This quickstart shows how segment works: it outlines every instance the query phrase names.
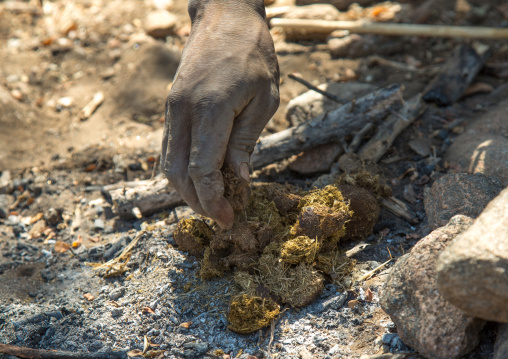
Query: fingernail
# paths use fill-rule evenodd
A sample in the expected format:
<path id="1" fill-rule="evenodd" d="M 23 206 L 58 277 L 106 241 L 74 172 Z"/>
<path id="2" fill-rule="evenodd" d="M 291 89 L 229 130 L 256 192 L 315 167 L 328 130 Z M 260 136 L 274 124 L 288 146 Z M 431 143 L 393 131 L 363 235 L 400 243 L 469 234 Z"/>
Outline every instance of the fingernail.
<path id="1" fill-rule="evenodd" d="M 250 174 L 248 164 L 244 162 L 242 162 L 239 167 L 240 177 L 244 179 L 245 181 L 250 182 Z"/>

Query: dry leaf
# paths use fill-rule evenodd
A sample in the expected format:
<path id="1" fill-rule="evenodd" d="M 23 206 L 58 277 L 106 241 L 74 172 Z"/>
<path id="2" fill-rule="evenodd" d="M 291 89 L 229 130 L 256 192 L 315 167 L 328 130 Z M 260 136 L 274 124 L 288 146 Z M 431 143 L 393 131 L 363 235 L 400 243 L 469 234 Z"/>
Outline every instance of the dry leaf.
<path id="1" fill-rule="evenodd" d="M 57 241 L 56 240 L 54 249 L 56 253 L 63 253 L 71 249 L 71 245 L 70 245 L 67 243 L 61 241 Z"/>
<path id="2" fill-rule="evenodd" d="M 126 354 L 130 357 L 136 357 L 144 355 L 142 351 L 138 349 L 135 349 L 130 351 Z"/>
<path id="3" fill-rule="evenodd" d="M 82 244 L 83 240 L 82 236 L 79 234 L 77 239 L 76 240 L 72 242 L 72 246 L 73 248 L 77 248 Z"/>
<path id="4" fill-rule="evenodd" d="M 355 299 L 353 300 L 352 300 L 348 302 L 348 306 L 350 309 L 354 309 L 357 305 L 358 306 L 359 301 Z"/>
<path id="5" fill-rule="evenodd" d="M 181 328 L 188 329 L 192 324 L 192 322 L 184 322 L 179 325 Z"/>
<path id="6" fill-rule="evenodd" d="M 94 243 L 97 243 L 99 240 L 99 238 L 88 238 L 88 240 Z"/>
<path id="7" fill-rule="evenodd" d="M 43 218 L 44 214 L 44 213 L 40 212 L 42 213 L 39 213 L 32 217 L 31 218 L 29 222 L 29 224 L 33 224 Z"/>
<path id="8" fill-rule="evenodd" d="M 163 351 L 165 350 L 148 350 L 143 356 L 146 358 L 153 358 L 157 357 L 165 352 Z"/>
<path id="9" fill-rule="evenodd" d="M 95 170 L 96 168 L 96 164 L 90 164 L 86 166 L 85 171 L 87 172 L 91 172 Z"/>
<path id="10" fill-rule="evenodd" d="M 372 302 L 373 298 L 373 294 L 370 288 L 367 288 L 366 292 L 365 290 L 365 300 L 369 302 Z"/>
<path id="11" fill-rule="evenodd" d="M 143 314 L 155 314 L 155 312 L 149 307 L 143 307 L 142 310 Z"/>
<path id="12" fill-rule="evenodd" d="M 91 301 L 93 301 L 95 297 L 90 293 L 85 293 L 83 296 L 86 300 Z"/>

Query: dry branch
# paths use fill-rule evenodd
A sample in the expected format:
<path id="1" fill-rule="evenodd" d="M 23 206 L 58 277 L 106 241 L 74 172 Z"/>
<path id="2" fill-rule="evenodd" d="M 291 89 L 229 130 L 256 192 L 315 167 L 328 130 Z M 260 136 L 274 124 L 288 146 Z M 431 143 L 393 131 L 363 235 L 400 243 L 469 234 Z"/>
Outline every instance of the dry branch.
<path id="1" fill-rule="evenodd" d="M 181 196 L 176 191 L 164 176 L 158 176 L 154 178 L 155 179 L 136 182 L 130 182 L 123 184 L 103 187 L 101 191 L 103 195 L 107 200 L 112 202 L 120 217 L 125 218 L 130 218 L 148 215 L 160 211 L 171 208 L 183 203 Z"/>
<path id="2" fill-rule="evenodd" d="M 46 359 L 122 359 L 127 358 L 127 354 L 123 352 L 110 351 L 106 352 L 88 353 L 72 352 L 56 350 L 51 350 L 35 349 L 4 344 L 0 344 L 0 353 L 15 356 L 21 358 Z"/>
<path id="3" fill-rule="evenodd" d="M 400 112 L 392 114 L 384 120 L 382 124 L 378 128 L 377 132 L 361 149 L 359 153 L 364 160 L 368 160 L 376 162 L 383 156 L 392 144 L 396 137 L 422 114 L 426 108 L 425 102 L 421 101 L 421 96 L 416 96 L 406 102 Z"/>
<path id="4" fill-rule="evenodd" d="M 406 204 L 400 200 L 394 197 L 387 198 L 382 198 L 380 202 L 381 206 L 387 209 L 394 214 L 399 217 L 404 219 L 413 224 L 418 224 L 419 221 L 409 208 L 408 208 Z"/>
<path id="5" fill-rule="evenodd" d="M 373 23 L 362 21 L 334 21 L 303 19 L 290 19 L 274 18 L 270 20 L 271 27 L 279 27 L 308 32 L 328 34 L 336 30 L 347 30 L 352 33 L 372 34 L 398 36 L 417 36 L 440 37 L 458 37 L 476 39 L 482 38 L 487 39 L 508 39 L 508 29 L 500 28 L 452 26 L 429 25 L 413 24 L 379 23 Z"/>
<path id="6" fill-rule="evenodd" d="M 475 77 L 489 58 L 491 53 L 488 46 L 476 43 L 472 46 L 466 45 L 462 45 L 457 47 L 447 62 L 442 72 L 433 79 L 424 92 L 423 100 L 433 102 L 441 106 L 448 106 L 452 104 L 462 97 Z"/>
<path id="7" fill-rule="evenodd" d="M 340 142 L 348 135 L 360 131 L 368 122 L 376 125 L 390 113 L 399 109 L 402 105 L 402 85 L 393 85 L 378 90 L 355 101 L 351 101 L 340 107 L 316 117 L 312 120 L 260 139 L 252 156 L 251 160 L 254 170 L 309 149 L 331 142 Z"/>

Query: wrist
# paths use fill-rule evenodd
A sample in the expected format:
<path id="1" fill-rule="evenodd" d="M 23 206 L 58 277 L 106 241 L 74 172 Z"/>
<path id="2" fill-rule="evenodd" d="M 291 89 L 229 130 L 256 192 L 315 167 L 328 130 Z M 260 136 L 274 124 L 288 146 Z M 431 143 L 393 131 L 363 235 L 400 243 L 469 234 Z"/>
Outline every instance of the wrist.
<path id="1" fill-rule="evenodd" d="M 240 15 L 249 14 L 262 17 L 264 20 L 265 16 L 264 0 L 188 0 L 188 11 L 192 22 L 210 14 L 215 14 L 219 17 L 221 13 L 231 13 Z"/>

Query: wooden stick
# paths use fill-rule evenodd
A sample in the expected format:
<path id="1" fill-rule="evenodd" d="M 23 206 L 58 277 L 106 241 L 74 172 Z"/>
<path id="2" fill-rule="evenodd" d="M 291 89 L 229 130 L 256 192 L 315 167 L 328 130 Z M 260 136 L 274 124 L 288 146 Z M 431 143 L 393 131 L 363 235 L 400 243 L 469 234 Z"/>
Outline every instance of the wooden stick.
<path id="1" fill-rule="evenodd" d="M 476 39 L 482 38 L 487 39 L 508 39 L 508 29 L 502 28 L 477 27 L 429 25 L 413 24 L 379 23 L 373 23 L 362 21 L 334 21 L 303 19 L 294 19 L 272 18 L 270 22 L 271 27 L 279 27 L 310 32 L 327 34 L 337 30 L 347 30 L 352 33 L 371 34 L 395 36 L 417 36 L 440 37 L 458 37 Z"/>
<path id="2" fill-rule="evenodd" d="M 251 158 L 251 162 L 254 169 L 258 169 L 304 151 L 333 141 L 338 142 L 342 141 L 346 135 L 360 131 L 369 121 L 376 125 L 390 113 L 399 109 L 402 105 L 402 85 L 392 85 L 362 97 L 355 101 L 351 101 L 336 109 L 318 116 L 311 120 L 298 125 L 260 139 Z"/>
<path id="3" fill-rule="evenodd" d="M 405 203 L 393 196 L 388 198 L 382 198 L 380 201 L 381 206 L 387 209 L 394 214 L 399 217 L 404 219 L 413 224 L 418 224 L 419 221 L 407 206 Z"/>
<path id="4" fill-rule="evenodd" d="M 453 52 L 447 61 L 442 72 L 434 78 L 424 91 L 423 100 L 433 102 L 440 106 L 447 106 L 451 105 L 464 95 L 465 92 L 485 63 L 491 54 L 489 47 L 480 43 L 476 43 L 472 46 L 466 45 L 459 45 Z"/>
<path id="5" fill-rule="evenodd" d="M 105 352 L 87 353 L 73 352 L 57 350 L 51 350 L 35 349 L 5 344 L 0 344 L 0 353 L 15 356 L 20 358 L 47 359 L 123 359 L 127 358 L 127 354 L 124 352 L 111 351 Z"/>
<path id="6" fill-rule="evenodd" d="M 288 77 L 302 84 L 311 90 L 312 90 L 336 102 L 341 104 L 345 102 L 345 101 L 339 98 L 333 94 L 326 91 L 324 91 L 313 85 L 307 81 L 300 77 L 294 74 L 288 74 Z"/>
<path id="7" fill-rule="evenodd" d="M 103 187 L 101 191 L 106 200 L 112 202 L 120 217 L 128 219 L 131 218 L 137 218 L 170 208 L 183 204 L 182 198 L 170 184 L 164 176 L 156 176 L 153 180 L 134 182 L 127 182 L 121 187 L 115 186 Z"/>
<path id="8" fill-rule="evenodd" d="M 376 162 L 383 156 L 390 147 L 397 136 L 420 116 L 428 106 L 421 100 L 421 96 L 419 95 L 406 102 L 400 113 L 389 115 L 378 128 L 377 132 L 360 150 L 359 155 L 365 160 Z"/>

